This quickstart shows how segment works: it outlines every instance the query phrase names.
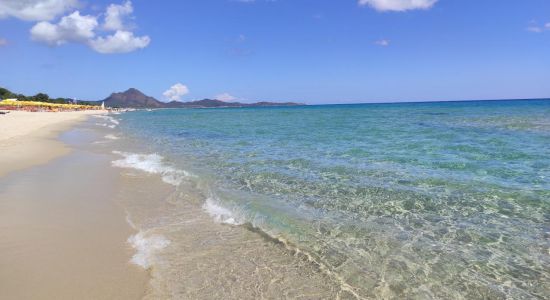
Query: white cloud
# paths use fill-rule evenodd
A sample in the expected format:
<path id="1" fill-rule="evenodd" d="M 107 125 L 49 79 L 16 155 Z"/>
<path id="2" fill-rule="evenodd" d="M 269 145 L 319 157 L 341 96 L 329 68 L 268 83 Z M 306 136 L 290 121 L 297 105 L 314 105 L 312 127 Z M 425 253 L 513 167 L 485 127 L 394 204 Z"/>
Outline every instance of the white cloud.
<path id="1" fill-rule="evenodd" d="M 172 101 L 180 101 L 182 96 L 183 96 L 189 93 L 189 90 L 187 86 L 182 84 L 183 83 L 176 83 L 163 93 L 163 96 Z"/>
<path id="2" fill-rule="evenodd" d="M 526 28 L 527 31 L 539 33 L 543 31 L 543 28 L 536 26 L 530 26 Z"/>
<path id="3" fill-rule="evenodd" d="M 92 16 L 82 16 L 79 11 L 76 11 L 71 14 L 62 18 L 56 25 L 45 21 L 40 22 L 31 28 L 31 38 L 36 41 L 44 42 L 50 45 L 60 45 L 69 42 L 85 42 L 95 36 L 94 31 L 98 25 L 96 17 Z"/>
<path id="4" fill-rule="evenodd" d="M 2 38 L 0 38 L 0 47 L 5 46 L 9 43 L 8 42 L 6 39 Z"/>
<path id="5" fill-rule="evenodd" d="M 544 31 L 550 31 L 550 22 L 546 23 L 541 26 L 538 25 L 537 22 L 533 21 L 531 21 L 529 26 L 525 29 L 528 31 L 536 33 L 541 33 Z"/>
<path id="6" fill-rule="evenodd" d="M 78 6 L 78 0 L 0 0 L 0 18 L 13 17 L 28 21 L 42 21 L 51 20 L 69 10 Z"/>
<path id="7" fill-rule="evenodd" d="M 214 98 L 214 99 L 224 101 L 226 102 L 233 101 L 237 100 L 238 98 L 229 94 L 230 93 L 221 93 L 223 94 L 216 95 Z"/>
<path id="8" fill-rule="evenodd" d="M 42 21 L 34 25 L 30 31 L 33 40 L 45 43 L 52 46 L 58 46 L 70 42 L 81 43 L 87 45 L 94 50 L 100 53 L 106 54 L 115 53 L 126 53 L 147 47 L 151 40 L 148 36 L 135 36 L 133 32 L 126 29 L 124 24 L 123 19 L 131 16 L 133 9 L 131 1 L 126 1 L 123 5 L 112 4 L 107 7 L 105 14 L 104 22 L 100 28 L 97 16 L 87 15 L 81 15 L 78 10 L 69 15 L 62 17 L 58 23 Z M 98 36 L 101 28 L 114 32 L 113 34 Z M 38 2 L 31 0 L 25 0 L 22 2 Z M 45 2 L 54 0 L 42 1 Z"/>
<path id="9" fill-rule="evenodd" d="M 96 51 L 100 53 L 106 54 L 117 53 L 126 53 L 131 52 L 135 50 L 144 48 L 148 46 L 150 42 L 150 38 L 147 36 L 136 37 L 132 32 L 120 30 L 117 30 L 114 35 L 110 35 L 106 37 L 99 37 L 93 40 L 89 40 L 89 45 Z"/>
<path id="10" fill-rule="evenodd" d="M 386 47 L 390 45 L 390 41 L 386 39 L 380 39 L 382 40 L 378 40 L 374 42 L 374 44 L 379 46 Z"/>
<path id="11" fill-rule="evenodd" d="M 428 9 L 432 7 L 438 0 L 358 0 L 359 5 L 363 6 L 368 5 L 379 11 L 404 11 L 418 9 Z"/>
<path id="12" fill-rule="evenodd" d="M 123 19 L 128 16 L 133 12 L 133 7 L 131 1 L 126 1 L 123 5 L 111 4 L 107 8 L 105 16 L 104 29 L 116 31 L 117 30 L 123 30 L 125 27 L 123 23 Z"/>

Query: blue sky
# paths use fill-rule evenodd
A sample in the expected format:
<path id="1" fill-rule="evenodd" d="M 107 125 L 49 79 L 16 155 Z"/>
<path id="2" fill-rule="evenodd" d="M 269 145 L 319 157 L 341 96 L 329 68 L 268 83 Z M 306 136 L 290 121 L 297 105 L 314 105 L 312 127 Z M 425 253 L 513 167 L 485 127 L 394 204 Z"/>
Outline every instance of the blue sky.
<path id="1" fill-rule="evenodd" d="M 550 97 L 550 1 L 540 0 L 260 0 L 133 1 L 31 0 L 22 4 L 17 0 L 0 0 L 0 85 L 19 93 L 32 94 L 43 91 L 50 95 L 92 100 L 104 99 L 112 92 L 134 87 L 163 101 L 174 99 L 184 101 L 213 97 L 246 102 L 259 100 L 274 101 L 298 101 L 308 103 L 332 103 L 414 101 Z"/>

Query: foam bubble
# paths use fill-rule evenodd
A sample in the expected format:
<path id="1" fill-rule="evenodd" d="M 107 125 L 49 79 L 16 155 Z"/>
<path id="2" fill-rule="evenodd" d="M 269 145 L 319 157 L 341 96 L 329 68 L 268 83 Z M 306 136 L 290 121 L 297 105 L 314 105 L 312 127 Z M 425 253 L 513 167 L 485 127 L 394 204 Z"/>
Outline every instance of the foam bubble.
<path id="1" fill-rule="evenodd" d="M 213 217 L 216 222 L 234 225 L 240 225 L 242 224 L 234 215 L 230 210 L 220 205 L 212 197 L 208 197 L 202 207 L 207 213 Z"/>
<path id="2" fill-rule="evenodd" d="M 103 137 L 110 140 L 117 140 L 120 138 L 116 136 L 111 134 L 108 134 Z"/>
<path id="3" fill-rule="evenodd" d="M 150 268 L 154 262 L 154 255 L 165 248 L 170 244 L 170 240 L 166 239 L 163 235 L 156 234 L 152 234 L 148 235 L 146 232 L 140 231 L 138 233 L 129 237 L 128 241 L 131 245 L 136 251 L 136 252 L 131 259 L 131 262 L 142 267 L 146 269 Z"/>
<path id="4" fill-rule="evenodd" d="M 177 186 L 183 181 L 185 177 L 192 177 L 193 175 L 186 171 L 174 168 L 163 163 L 163 157 L 157 154 L 141 154 L 113 151 L 113 153 L 123 156 L 123 159 L 113 161 L 112 165 L 116 167 L 125 168 L 131 168 L 147 172 L 153 174 L 159 174 L 164 182 Z"/>
<path id="5" fill-rule="evenodd" d="M 113 124 L 110 125 L 106 123 L 96 123 L 97 126 L 107 127 L 113 129 L 117 126 Z"/>

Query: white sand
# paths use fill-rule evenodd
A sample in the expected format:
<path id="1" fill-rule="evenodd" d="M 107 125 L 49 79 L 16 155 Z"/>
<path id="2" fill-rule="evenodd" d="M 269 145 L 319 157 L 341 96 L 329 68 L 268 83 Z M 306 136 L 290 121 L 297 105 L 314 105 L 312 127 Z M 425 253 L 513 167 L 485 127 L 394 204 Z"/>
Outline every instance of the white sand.
<path id="1" fill-rule="evenodd" d="M 68 153 L 70 149 L 61 143 L 52 138 L 56 137 L 59 133 L 68 128 L 76 122 L 84 120 L 88 115 L 106 113 L 99 111 L 59 112 L 55 113 L 51 112 L 31 112 L 13 111 L 7 114 L 0 115 L 0 178 L 10 172 L 23 169 L 32 166 L 46 163 L 55 158 Z"/>

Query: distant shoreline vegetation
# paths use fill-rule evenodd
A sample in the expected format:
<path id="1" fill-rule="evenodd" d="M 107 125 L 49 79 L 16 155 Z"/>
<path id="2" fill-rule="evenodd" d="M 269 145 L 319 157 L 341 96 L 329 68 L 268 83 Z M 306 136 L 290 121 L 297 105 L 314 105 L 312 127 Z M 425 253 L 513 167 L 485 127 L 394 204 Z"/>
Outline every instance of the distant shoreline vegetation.
<path id="1" fill-rule="evenodd" d="M 50 98 L 48 94 L 44 93 L 38 93 L 33 96 L 28 96 L 21 94 L 14 93 L 9 90 L 5 88 L 0 87 L 0 100 L 12 99 L 16 99 L 19 101 L 26 101 L 41 102 L 61 104 L 72 104 L 76 102 L 72 99 L 68 98 L 60 98 L 62 97 L 54 98 Z M 85 105 L 96 106 L 100 106 L 98 105 L 102 104 L 94 101 L 83 101 L 77 100 L 78 104 Z"/>

